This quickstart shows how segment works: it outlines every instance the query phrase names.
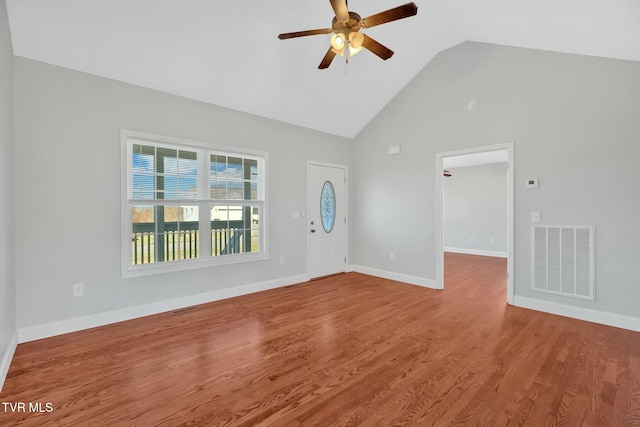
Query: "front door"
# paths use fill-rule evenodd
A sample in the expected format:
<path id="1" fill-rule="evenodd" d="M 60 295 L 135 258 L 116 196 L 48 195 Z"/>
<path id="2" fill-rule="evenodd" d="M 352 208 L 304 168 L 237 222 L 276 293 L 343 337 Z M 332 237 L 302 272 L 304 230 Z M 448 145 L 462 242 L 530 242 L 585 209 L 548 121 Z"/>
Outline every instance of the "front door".
<path id="1" fill-rule="evenodd" d="M 307 210 L 308 256 L 308 273 L 310 278 L 314 278 L 344 272 L 346 268 L 346 168 L 341 166 L 332 166 L 309 163 L 308 168 L 308 206 Z"/>

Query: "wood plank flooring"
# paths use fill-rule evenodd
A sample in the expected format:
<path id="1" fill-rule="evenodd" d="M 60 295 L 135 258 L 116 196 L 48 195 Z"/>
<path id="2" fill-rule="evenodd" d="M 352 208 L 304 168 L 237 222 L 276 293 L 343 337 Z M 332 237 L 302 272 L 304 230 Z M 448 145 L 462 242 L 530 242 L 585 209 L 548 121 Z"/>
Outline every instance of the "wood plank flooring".
<path id="1" fill-rule="evenodd" d="M 280 426 L 640 426 L 640 333 L 559 317 L 506 305 L 505 259 L 449 254 L 445 258 L 446 286 L 442 292 L 355 273 L 350 273 L 279 289 L 207 304 L 179 314 L 167 313 L 19 345 L 0 398 L 4 403 L 41 403 L 44 412 L 12 412 L 0 406 L 0 426 L 78 425 L 121 426 L 175 426 L 179 425 Z"/>

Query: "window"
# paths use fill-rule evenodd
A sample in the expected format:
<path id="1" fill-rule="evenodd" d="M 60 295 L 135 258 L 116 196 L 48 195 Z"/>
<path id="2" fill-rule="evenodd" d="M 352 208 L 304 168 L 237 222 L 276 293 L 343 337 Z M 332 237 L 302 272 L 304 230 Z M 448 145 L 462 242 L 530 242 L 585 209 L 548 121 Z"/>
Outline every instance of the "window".
<path id="1" fill-rule="evenodd" d="M 123 276 L 128 277 L 261 259 L 267 258 L 265 220 L 265 184 L 266 154 L 245 150 L 210 147 L 200 144 L 122 130 L 123 173 L 122 256 Z"/>

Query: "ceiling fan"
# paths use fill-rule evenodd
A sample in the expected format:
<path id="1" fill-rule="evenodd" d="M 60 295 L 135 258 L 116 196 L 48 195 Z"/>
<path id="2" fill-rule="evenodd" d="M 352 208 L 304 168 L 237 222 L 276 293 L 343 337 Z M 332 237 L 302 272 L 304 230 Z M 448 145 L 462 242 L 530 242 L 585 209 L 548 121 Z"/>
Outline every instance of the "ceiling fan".
<path id="1" fill-rule="evenodd" d="M 335 16 L 332 21 L 332 28 L 327 28 L 279 34 L 278 38 L 282 40 L 306 36 L 335 33 L 331 36 L 331 45 L 322 60 L 318 68 L 327 69 L 336 55 L 345 56 L 348 63 L 348 57 L 354 55 L 364 48 L 370 51 L 385 61 L 392 56 L 394 52 L 365 34 L 360 32 L 360 30 L 416 15 L 418 6 L 412 2 L 363 18 L 356 13 L 348 10 L 347 0 L 330 0 Z"/>

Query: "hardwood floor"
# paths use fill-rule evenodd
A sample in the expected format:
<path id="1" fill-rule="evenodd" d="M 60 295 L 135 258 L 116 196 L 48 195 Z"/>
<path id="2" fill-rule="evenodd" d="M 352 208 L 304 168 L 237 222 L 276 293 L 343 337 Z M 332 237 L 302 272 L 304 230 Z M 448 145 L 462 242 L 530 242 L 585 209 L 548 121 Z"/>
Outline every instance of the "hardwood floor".
<path id="1" fill-rule="evenodd" d="M 0 426 L 71 425 L 120 425 L 155 426 L 197 425 L 330 426 L 336 425 L 497 426 L 640 426 L 640 333 L 559 317 L 506 305 L 505 259 L 449 254 L 445 258 L 446 290 L 438 291 L 353 273 L 213 303 L 176 314 L 167 313 L 19 345 L 0 398 L 4 403 L 41 403 L 44 411 L 50 402 L 52 412 L 35 413 L 0 410 Z"/>

